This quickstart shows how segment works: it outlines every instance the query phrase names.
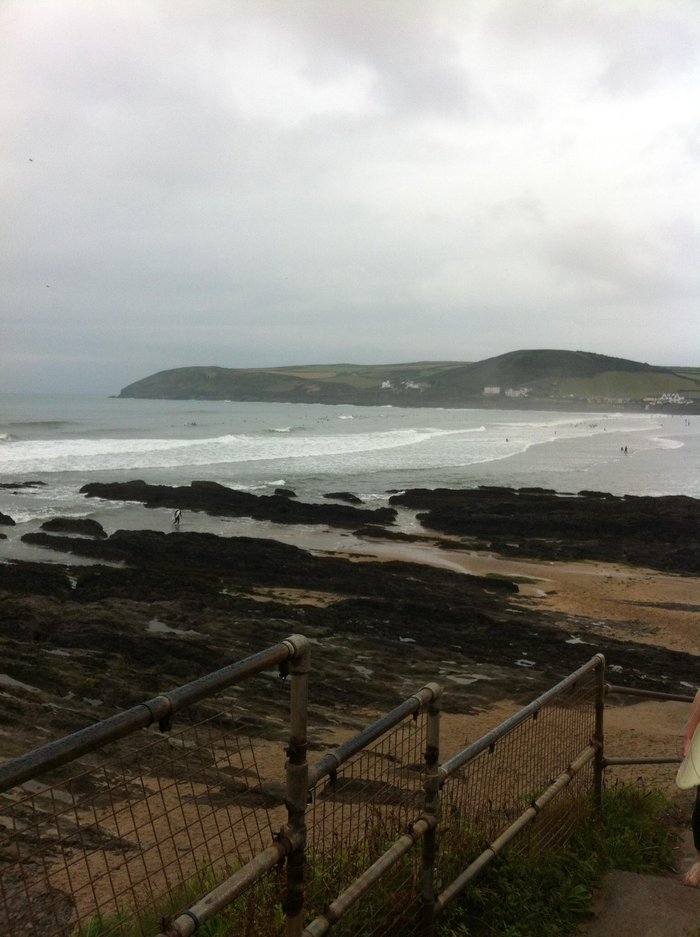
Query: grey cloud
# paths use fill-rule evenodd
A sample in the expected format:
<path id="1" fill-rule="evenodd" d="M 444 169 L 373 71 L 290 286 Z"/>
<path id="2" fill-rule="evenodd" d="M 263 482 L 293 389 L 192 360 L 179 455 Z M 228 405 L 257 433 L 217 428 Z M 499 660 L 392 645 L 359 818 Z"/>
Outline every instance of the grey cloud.
<path id="1" fill-rule="evenodd" d="M 567 278 L 576 281 L 580 289 L 590 295 L 598 294 L 619 300 L 624 298 L 633 299 L 641 304 L 669 297 L 682 297 L 698 287 L 699 279 L 694 266 L 689 266 L 692 243 L 700 247 L 698 236 L 687 223 L 680 222 L 663 230 L 644 232 L 634 232 L 598 222 L 590 221 L 556 231 L 549 245 L 548 256 Z"/>
<path id="2" fill-rule="evenodd" d="M 616 44 L 624 63 L 630 44 L 609 35 L 612 10 L 620 23 L 659 23 L 657 9 L 582 1 L 558 4 L 415 2 L 341 4 L 260 0 L 121 3 L 68 0 L 50 7 L 36 0 L 9 1 L 0 10 L 1 111 L 9 127 L 0 151 L 5 219 L 1 257 L 3 339 L 0 389 L 79 387 L 81 372 L 106 393 L 155 370 L 193 363 L 250 366 L 306 361 L 477 358 L 523 345 L 565 345 L 661 362 L 690 354 L 687 338 L 695 308 L 697 231 L 686 206 L 697 169 L 689 148 L 698 132 L 691 110 L 679 106 L 670 119 L 658 107 L 658 94 L 670 86 L 683 100 L 694 59 L 685 59 L 676 71 L 651 64 L 635 87 L 645 106 L 628 110 L 628 96 L 600 79 L 613 65 Z M 666 21 L 689 24 L 680 1 L 664 6 Z M 610 144 L 600 133 L 615 131 L 617 117 L 632 132 Z M 577 67 L 552 79 L 563 58 Z M 691 27 L 687 38 L 694 55 L 699 45 Z"/>

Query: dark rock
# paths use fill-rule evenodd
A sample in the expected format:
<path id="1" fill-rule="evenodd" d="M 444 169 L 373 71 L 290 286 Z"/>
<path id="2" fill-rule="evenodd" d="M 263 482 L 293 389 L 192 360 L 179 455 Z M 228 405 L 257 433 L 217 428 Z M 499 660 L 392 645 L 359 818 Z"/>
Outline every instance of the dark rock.
<path id="1" fill-rule="evenodd" d="M 33 488 L 46 486 L 45 482 L 36 480 L 36 481 L 13 482 L 7 483 L 0 483 L 0 489 L 16 490 L 28 488 Z"/>
<path id="2" fill-rule="evenodd" d="M 510 604 L 519 591 L 514 583 L 408 562 L 379 562 L 313 554 L 293 546 L 269 540 L 188 532 L 120 531 L 100 540 L 49 534 L 41 531 L 22 539 L 99 561 L 91 565 L 64 566 L 21 562 L 0 565 L 0 649 L 4 672 L 43 691 L 17 700 L 0 699 L 0 717 L 7 756 L 45 742 L 47 729 L 55 738 L 262 649 L 298 632 L 313 639 L 313 697 L 315 726 L 351 719 L 348 704 L 387 711 L 424 683 L 438 678 L 447 664 L 459 675 L 478 673 L 488 677 L 469 686 L 446 678 L 445 710 L 462 711 L 506 697 L 526 702 L 601 651 L 609 663 L 623 667 L 625 684 L 679 694 L 697 671 L 697 656 L 648 645 L 617 641 L 579 620 L 575 628 L 586 636 L 587 645 L 567 643 L 572 632 L 561 628 L 561 616 Z M 254 724 L 281 739 L 287 734 L 279 712 L 288 712 L 288 682 L 264 679 L 252 681 L 236 705 L 235 718 L 259 720 Z M 324 602 L 294 605 L 294 594 L 324 597 Z M 514 663 L 525 655 L 537 664 L 526 671 Z M 102 708 L 81 704 L 81 697 L 102 699 Z M 154 620 L 176 630 L 160 633 L 151 629 Z M 356 660 L 373 676 L 359 679 Z M 197 717 L 182 710 L 177 720 Z M 60 705 L 47 707 L 51 693 Z M 61 699 L 73 693 L 69 708 Z"/>
<path id="3" fill-rule="evenodd" d="M 44 595 L 58 597 L 67 597 L 71 590 L 65 568 L 52 564 L 45 564 L 25 562 L 11 562 L 6 564 L 0 564 L 0 592 L 15 593 L 23 595 Z"/>
<path id="4" fill-rule="evenodd" d="M 3 514 L 5 513 L 0 512 L 0 525 L 11 526 L 15 526 L 15 521 L 8 515 Z"/>
<path id="5" fill-rule="evenodd" d="M 475 537 L 491 543 L 491 548 L 507 555 L 559 560 L 590 559 L 620 562 L 695 575 L 700 573 L 700 500 L 683 496 L 649 497 L 617 497 L 606 493 L 592 492 L 566 495 L 485 487 L 474 489 L 412 489 L 390 498 L 390 503 L 421 510 L 417 516 L 424 528 L 462 537 Z"/>
<path id="6" fill-rule="evenodd" d="M 63 518 L 57 517 L 45 522 L 41 525 L 41 529 L 46 531 L 81 535 L 99 538 L 106 538 L 107 535 L 100 523 L 92 519 L 86 518 Z"/>
<path id="7" fill-rule="evenodd" d="M 363 503 L 359 497 L 349 492 L 334 492 L 324 494 L 323 497 L 327 499 L 341 500 L 353 504 L 361 504 Z"/>
<path id="8" fill-rule="evenodd" d="M 279 487 L 275 489 L 274 494 L 281 497 L 296 498 L 297 494 L 291 489 Z"/>
<path id="9" fill-rule="evenodd" d="M 397 516 L 393 508 L 360 509 L 343 505 L 311 504 L 295 501 L 284 495 L 256 496 L 246 492 L 235 491 L 217 483 L 208 481 L 193 481 L 190 486 L 173 487 L 147 484 L 141 480 L 122 483 L 90 483 L 79 490 L 88 497 L 97 497 L 112 500 L 141 501 L 148 508 L 164 507 L 201 511 L 218 516 L 240 516 L 286 524 L 324 524 L 328 526 L 352 529 L 364 523 L 392 524 Z"/>

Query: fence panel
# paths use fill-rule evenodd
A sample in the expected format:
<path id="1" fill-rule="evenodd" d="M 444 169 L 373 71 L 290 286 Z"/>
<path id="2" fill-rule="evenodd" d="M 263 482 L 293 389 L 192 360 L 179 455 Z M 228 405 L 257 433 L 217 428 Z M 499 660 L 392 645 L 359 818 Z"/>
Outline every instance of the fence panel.
<path id="1" fill-rule="evenodd" d="M 302 915 L 289 909 L 289 885 L 276 855 L 254 874 L 252 860 L 285 840 L 297 860 L 306 825 L 306 864 L 303 916 L 308 933 L 389 937 L 430 932 L 430 909 L 439 912 L 489 859 L 487 851 L 495 839 L 504 843 L 517 827 L 514 847 L 539 852 L 564 840 L 596 788 L 596 741 L 601 735 L 603 657 L 596 658 L 439 768 L 439 686 L 431 684 L 312 766 L 306 766 L 305 713 L 308 664 L 303 637 L 295 636 L 287 650 L 271 649 L 276 660 L 292 657 L 291 729 L 289 684 L 276 679 L 280 713 L 249 734 L 241 724 L 241 697 L 219 687 L 215 698 L 198 681 L 157 700 L 184 701 L 174 732 L 161 733 L 151 728 L 108 743 L 61 767 L 34 774 L 11 786 L 3 774 L 0 798 L 0 932 L 4 937 L 37 934 L 47 937 L 148 937 L 160 932 L 191 934 L 199 927 L 188 909 L 205 909 L 211 893 L 223 880 L 241 882 L 208 913 L 222 916 L 227 932 L 260 937 L 281 933 L 284 923 L 282 900 L 300 928 Z M 438 779 L 442 780 L 434 883 L 425 877 L 432 867 L 432 838 Z M 241 662 L 244 678 L 270 681 L 254 674 L 269 668 L 269 654 L 264 667 Z M 379 860 L 385 872 L 368 888 L 367 869 Z M 337 921 L 323 916 L 342 892 Z M 310 801 L 304 817 L 306 782 L 298 786 L 308 767 Z M 413 822 L 422 814 L 429 819 L 429 833 Z M 299 829 L 293 828 L 290 802 L 302 819 Z M 286 769 L 283 738 L 289 743 Z M 399 859 L 385 865 L 387 852 Z"/>
<path id="2" fill-rule="evenodd" d="M 491 734 L 491 743 L 482 747 L 458 769 L 449 773 L 442 788 L 439 863 L 437 875 L 438 889 L 444 888 L 525 811 L 558 776 L 567 769 L 594 738 L 596 726 L 596 696 L 600 683 L 599 669 L 591 668 L 530 712 L 525 718 L 509 720 Z M 541 850 L 565 840 L 582 809 L 589 802 L 593 784 L 594 764 L 590 761 L 574 777 L 570 784 L 546 806 L 518 837 L 517 848 Z"/>
<path id="3" fill-rule="evenodd" d="M 271 844 L 275 832 L 286 823 L 284 746 L 289 722 L 289 684 L 275 677 L 275 695 L 279 698 L 280 718 L 270 718 L 277 741 L 254 738 L 245 731 L 242 699 L 229 692 L 179 711 L 174 731 L 143 730 L 107 744 L 68 764 L 34 776 L 0 793 L 0 933 L 5 937 L 42 933 L 42 937 L 152 937 L 168 919 Z M 266 876 L 237 908 L 239 933 L 255 930 L 258 907 L 268 908 L 278 902 L 282 889 L 274 874 Z M 267 682 L 260 687 L 270 699 L 270 675 L 252 679 Z"/>
<path id="4" fill-rule="evenodd" d="M 24 935 L 30 926 L 45 935 L 81 935 L 91 933 L 101 918 L 100 934 L 152 934 L 158 921 L 188 903 L 188 894 L 206 892 L 217 877 L 221 877 L 268 845 L 287 817 L 283 805 L 267 792 L 275 787 L 270 764 L 258 765 L 258 749 L 251 738 L 234 732 L 235 711 L 223 708 L 205 719 L 166 735 L 149 732 L 149 742 L 138 745 L 133 738 L 111 744 L 108 760 L 61 778 L 32 780 L 2 797 L 3 853 L 10 860 L 1 877 L 0 933 Z M 136 905 L 155 910 L 136 924 L 128 911 Z M 283 757 L 280 746 L 276 767 L 279 790 L 283 782 Z"/>
<path id="5" fill-rule="evenodd" d="M 340 766 L 337 771 L 319 781 L 311 792 L 311 805 L 307 814 L 307 855 L 311 880 L 307 891 L 306 917 L 310 919 L 323 911 L 325 905 L 352 883 L 404 833 L 412 820 L 421 813 L 424 800 L 425 760 L 427 715 L 424 711 L 408 717 Z M 420 898 L 420 850 L 414 849 L 398 863 L 370 893 L 335 926 L 334 933 L 366 935 L 410 934 L 410 921 L 418 917 Z"/>

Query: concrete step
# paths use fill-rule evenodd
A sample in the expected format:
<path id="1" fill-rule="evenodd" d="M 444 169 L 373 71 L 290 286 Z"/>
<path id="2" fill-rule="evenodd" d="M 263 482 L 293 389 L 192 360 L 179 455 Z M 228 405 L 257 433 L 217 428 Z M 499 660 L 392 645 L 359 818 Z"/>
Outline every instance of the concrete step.
<path id="1" fill-rule="evenodd" d="M 606 876 L 598 902 L 599 907 L 594 919 L 581 930 L 582 937 L 700 937 L 700 889 L 686 887 L 676 878 L 642 875 L 636 873 L 613 871 Z"/>
<path id="2" fill-rule="evenodd" d="M 653 876 L 621 871 L 613 871 L 607 874 L 595 902 L 593 919 L 580 929 L 578 937 L 700 937 L 700 888 L 691 888 L 680 884 L 680 873 L 689 868 L 695 856 L 691 835 L 688 830 L 684 835 L 677 851 L 677 865 L 679 872 L 674 876 Z"/>

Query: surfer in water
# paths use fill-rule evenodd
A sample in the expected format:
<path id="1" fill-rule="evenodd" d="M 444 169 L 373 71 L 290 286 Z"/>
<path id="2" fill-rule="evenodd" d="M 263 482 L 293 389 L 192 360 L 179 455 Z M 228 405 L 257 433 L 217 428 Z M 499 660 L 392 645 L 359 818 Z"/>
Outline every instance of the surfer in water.
<path id="1" fill-rule="evenodd" d="M 182 514 L 181 509 L 177 508 L 175 512 L 173 518 L 173 523 L 175 527 L 180 527 L 181 515 Z"/>

